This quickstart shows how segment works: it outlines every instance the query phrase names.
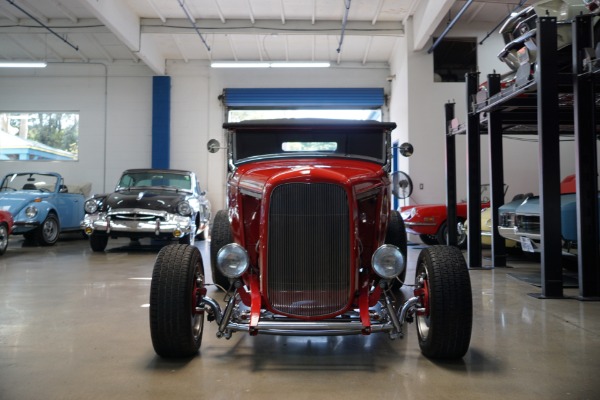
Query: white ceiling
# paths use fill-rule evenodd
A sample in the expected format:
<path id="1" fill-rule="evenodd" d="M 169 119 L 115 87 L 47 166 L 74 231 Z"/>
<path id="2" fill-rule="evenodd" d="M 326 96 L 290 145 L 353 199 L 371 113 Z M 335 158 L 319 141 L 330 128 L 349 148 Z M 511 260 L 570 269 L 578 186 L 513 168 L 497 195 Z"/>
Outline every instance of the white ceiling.
<path id="1" fill-rule="evenodd" d="M 93 62 L 111 63 L 126 60 L 146 63 L 156 74 L 165 74 L 166 60 L 247 61 L 328 61 L 335 64 L 353 63 L 367 66 L 373 63 L 387 63 L 398 37 L 404 36 L 404 26 L 410 16 L 414 22 L 414 44 L 417 49 L 425 48 L 437 26 L 445 26 L 467 2 L 451 0 L 0 0 L 0 61 Z M 460 22 L 487 22 L 494 28 L 515 6 L 520 0 L 482 0 L 471 1 Z M 343 21 L 348 3 L 348 14 L 342 42 Z"/>

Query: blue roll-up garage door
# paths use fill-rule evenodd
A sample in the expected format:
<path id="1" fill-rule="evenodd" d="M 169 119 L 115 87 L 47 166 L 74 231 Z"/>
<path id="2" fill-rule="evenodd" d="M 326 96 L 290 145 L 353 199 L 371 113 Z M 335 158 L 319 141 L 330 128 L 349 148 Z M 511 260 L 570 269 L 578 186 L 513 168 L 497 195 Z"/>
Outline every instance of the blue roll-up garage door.
<path id="1" fill-rule="evenodd" d="M 382 107 L 384 103 L 384 88 L 228 88 L 223 90 L 223 101 L 226 107 L 231 108 L 326 108 L 354 108 L 373 109 Z"/>

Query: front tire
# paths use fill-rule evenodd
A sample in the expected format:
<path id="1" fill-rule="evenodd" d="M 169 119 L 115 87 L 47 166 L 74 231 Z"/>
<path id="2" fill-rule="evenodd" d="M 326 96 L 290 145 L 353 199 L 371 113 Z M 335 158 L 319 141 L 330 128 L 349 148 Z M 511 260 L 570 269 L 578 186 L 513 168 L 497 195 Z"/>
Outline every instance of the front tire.
<path id="1" fill-rule="evenodd" d="M 441 224 L 440 228 L 437 233 L 437 240 L 439 244 L 444 245 L 448 245 L 448 233 L 447 220 Z M 460 249 L 466 249 L 467 245 L 467 235 L 464 231 L 461 233 L 457 233 L 457 244 L 456 246 Z M 464 223 L 465 221 L 460 218 L 456 221 Z"/>
<path id="2" fill-rule="evenodd" d="M 59 222 L 57 217 L 54 213 L 49 213 L 43 223 L 36 229 L 35 234 L 35 238 L 40 245 L 45 246 L 53 246 L 58 240 L 60 231 Z"/>
<path id="3" fill-rule="evenodd" d="M 391 211 L 388 227 L 386 234 L 385 243 L 387 244 L 391 244 L 399 248 L 404 258 L 405 263 L 405 267 L 402 273 L 398 277 L 399 281 L 394 279 L 393 287 L 399 289 L 405 281 L 406 276 L 407 252 L 407 235 L 404 222 L 401 215 L 398 211 Z"/>
<path id="4" fill-rule="evenodd" d="M 197 247 L 186 245 L 169 245 L 161 249 L 154 264 L 150 292 L 150 327 L 152 342 L 155 351 L 159 356 L 167 358 L 182 357 L 189 357 L 197 354 L 201 343 L 204 324 L 204 311 L 201 304 L 202 298 L 206 294 L 204 269 L 201 254 Z"/>
<path id="5" fill-rule="evenodd" d="M 422 242 L 427 245 L 435 245 L 439 244 L 439 243 L 436 236 L 435 235 L 423 234 L 422 234 L 418 236 Z"/>
<path id="6" fill-rule="evenodd" d="M 108 240 L 108 235 L 94 232 L 89 237 L 91 249 L 95 252 L 103 252 L 107 246 Z"/>
<path id="7" fill-rule="evenodd" d="M 229 289 L 230 283 L 229 279 L 220 272 L 217 267 L 217 255 L 219 250 L 224 246 L 234 241 L 229 220 L 228 211 L 226 210 L 221 210 L 216 213 L 212 226 L 210 250 L 211 258 L 211 269 L 213 281 L 214 283 L 225 290 Z"/>
<path id="8" fill-rule="evenodd" d="M 424 311 L 417 312 L 416 319 L 417 334 L 421 351 L 425 356 L 436 359 L 455 359 L 462 358 L 466 353 L 469 347 L 472 327 L 472 296 L 469 272 L 464 258 L 460 250 L 451 246 L 433 246 L 421 251 L 417 261 L 415 281 L 417 288 L 414 295 L 421 297 L 421 304 Z"/>
<path id="9" fill-rule="evenodd" d="M 3 223 L 1 224 L 0 225 L 0 255 L 3 255 L 6 251 L 7 250 L 9 237 L 8 228 L 7 224 Z"/>

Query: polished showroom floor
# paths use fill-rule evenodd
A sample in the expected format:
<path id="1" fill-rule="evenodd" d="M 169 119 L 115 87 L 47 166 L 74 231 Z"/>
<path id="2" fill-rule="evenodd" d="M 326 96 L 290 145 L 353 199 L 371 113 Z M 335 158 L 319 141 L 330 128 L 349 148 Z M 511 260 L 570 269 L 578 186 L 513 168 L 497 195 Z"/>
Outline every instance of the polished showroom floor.
<path id="1" fill-rule="evenodd" d="M 510 268 L 471 270 L 474 305 L 474 321 L 471 347 L 464 359 L 457 362 L 435 362 L 420 355 L 414 327 L 410 325 L 405 340 L 390 341 L 386 335 L 339 337 L 304 337 L 250 336 L 237 333 L 229 340 L 215 338 L 215 324 L 206 324 L 201 351 L 196 358 L 174 361 L 163 360 L 154 354 L 150 340 L 147 308 L 151 272 L 158 249 L 150 245 L 132 246 L 125 240 L 110 241 L 106 253 L 94 253 L 79 235 L 66 236 L 55 246 L 49 248 L 26 246 L 20 236 L 12 237 L 8 250 L 0 259 L 0 400 L 55 399 L 462 399 L 600 399 L 600 302 L 584 302 L 573 299 L 539 300 L 527 294 L 540 292 L 539 288 L 507 274 L 539 276 L 539 264 L 518 255 L 509 257 Z M 413 272 L 419 246 L 410 246 L 409 275 Z M 207 242 L 199 242 L 208 270 Z M 209 294 L 220 301 L 222 295 L 210 287 Z M 564 294 L 577 296 L 577 288 L 567 288 Z"/>

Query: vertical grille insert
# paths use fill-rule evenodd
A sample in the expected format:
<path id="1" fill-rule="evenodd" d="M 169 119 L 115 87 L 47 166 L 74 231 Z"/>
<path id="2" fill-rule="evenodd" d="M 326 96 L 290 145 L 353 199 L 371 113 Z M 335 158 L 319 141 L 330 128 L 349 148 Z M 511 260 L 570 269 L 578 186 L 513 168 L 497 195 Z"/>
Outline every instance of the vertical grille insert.
<path id="1" fill-rule="evenodd" d="M 313 184 L 296 183 L 278 186 L 272 193 L 269 214 L 268 267 L 268 299 L 275 310 L 292 315 L 305 316 L 316 316 L 336 313 L 343 309 L 348 302 L 350 291 L 350 234 L 348 201 L 345 190 L 340 186 L 329 184 Z"/>

